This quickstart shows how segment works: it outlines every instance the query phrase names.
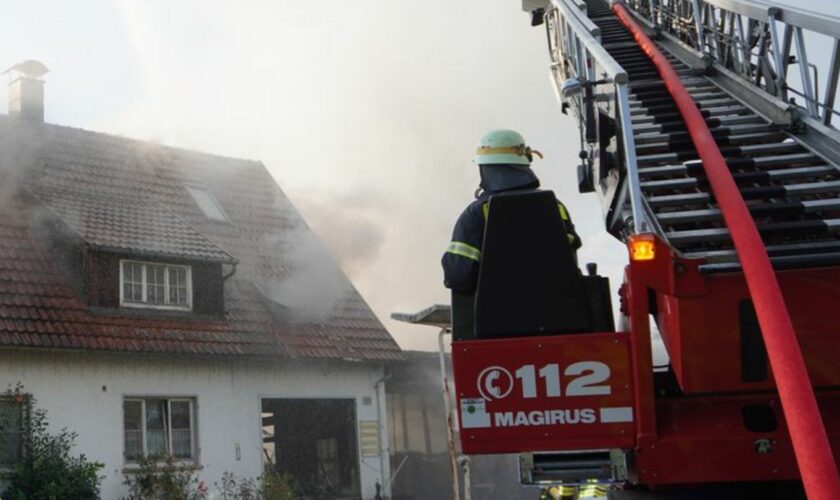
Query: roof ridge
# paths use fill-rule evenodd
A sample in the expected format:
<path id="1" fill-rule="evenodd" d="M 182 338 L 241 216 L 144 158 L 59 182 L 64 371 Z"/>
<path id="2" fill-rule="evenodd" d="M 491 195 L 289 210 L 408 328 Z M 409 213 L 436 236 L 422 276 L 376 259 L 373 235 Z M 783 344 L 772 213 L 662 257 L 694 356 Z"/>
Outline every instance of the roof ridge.
<path id="1" fill-rule="evenodd" d="M 264 163 L 259 159 L 239 157 L 187 148 L 187 147 L 166 144 L 155 139 L 146 139 L 88 129 L 74 126 L 54 123 L 42 122 L 33 123 L 29 122 L 19 121 L 11 117 L 7 114 L 0 113 L 0 120 L 6 121 L 10 126 L 21 126 L 52 128 L 68 130 L 78 133 L 86 133 L 126 142 L 144 145 L 152 145 L 162 149 L 177 152 L 195 154 L 202 156 L 238 162 L 245 162 L 259 165 L 264 167 Z"/>

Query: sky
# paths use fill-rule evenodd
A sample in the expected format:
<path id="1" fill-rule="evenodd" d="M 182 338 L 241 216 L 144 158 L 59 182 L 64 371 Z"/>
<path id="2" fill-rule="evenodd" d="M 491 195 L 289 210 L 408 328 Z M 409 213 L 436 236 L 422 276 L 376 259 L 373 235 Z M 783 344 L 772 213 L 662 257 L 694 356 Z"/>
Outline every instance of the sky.
<path id="1" fill-rule="evenodd" d="M 575 121 L 559 112 L 548 77 L 548 59 L 544 29 L 531 27 L 517 0 L 370 0 L 305 2 L 286 0 L 223 1 L 219 0 L 79 0 L 74 2 L 33 0 L 6 5 L 0 24 L 0 68 L 28 59 L 39 59 L 52 70 L 46 76 L 46 121 L 225 155 L 261 160 L 342 266 L 345 272 L 404 349 L 436 349 L 437 330 L 390 321 L 391 312 L 413 312 L 435 303 L 449 303 L 439 262 L 457 216 L 472 199 L 479 176 L 470 158 L 480 137 L 489 129 L 510 128 L 520 131 L 546 158 L 533 164 L 544 185 L 565 202 L 582 238 L 581 262 L 596 261 L 617 289 L 626 255 L 623 246 L 604 232 L 600 206 L 594 194 L 578 195 L 576 185 L 578 133 Z M 6 110 L 6 94 L 0 90 L 0 111 Z"/>

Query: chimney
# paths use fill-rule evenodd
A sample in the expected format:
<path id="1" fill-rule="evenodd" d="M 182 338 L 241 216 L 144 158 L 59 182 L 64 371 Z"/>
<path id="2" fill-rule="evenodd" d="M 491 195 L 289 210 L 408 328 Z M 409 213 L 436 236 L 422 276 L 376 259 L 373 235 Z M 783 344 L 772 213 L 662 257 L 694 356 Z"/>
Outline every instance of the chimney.
<path id="1" fill-rule="evenodd" d="M 2 74 L 9 74 L 9 90 L 8 111 L 10 116 L 21 119 L 37 122 L 44 122 L 44 81 L 40 78 L 49 71 L 43 63 L 33 60 L 27 60 L 11 67 Z"/>

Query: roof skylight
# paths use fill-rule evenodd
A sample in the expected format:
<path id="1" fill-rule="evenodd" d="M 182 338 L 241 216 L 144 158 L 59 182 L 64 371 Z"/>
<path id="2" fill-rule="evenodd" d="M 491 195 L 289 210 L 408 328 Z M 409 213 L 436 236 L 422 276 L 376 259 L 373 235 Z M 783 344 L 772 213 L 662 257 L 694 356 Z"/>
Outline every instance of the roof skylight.
<path id="1" fill-rule="evenodd" d="M 197 205 L 208 219 L 219 221 L 227 221 L 229 220 L 226 214 L 214 196 L 209 190 L 195 186 L 185 186 L 187 190 L 195 201 Z"/>

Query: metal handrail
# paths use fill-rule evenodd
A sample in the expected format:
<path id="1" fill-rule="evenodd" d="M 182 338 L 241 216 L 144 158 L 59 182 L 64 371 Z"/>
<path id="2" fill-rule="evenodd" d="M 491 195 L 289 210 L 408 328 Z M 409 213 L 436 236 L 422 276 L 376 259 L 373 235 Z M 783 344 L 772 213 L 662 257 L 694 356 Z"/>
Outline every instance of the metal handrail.
<path id="1" fill-rule="evenodd" d="M 552 0 L 552 4 L 565 15 L 566 21 L 583 46 L 589 51 L 591 58 L 595 60 L 604 70 L 607 79 L 616 83 L 626 83 L 628 79 L 627 73 L 610 55 L 596 38 L 591 35 L 590 30 L 581 21 L 580 11 L 570 4 L 570 0 Z M 594 23 L 584 16 L 585 19 L 594 27 Z"/>
<path id="2" fill-rule="evenodd" d="M 736 70 L 742 79 L 785 102 L 790 100 L 790 94 L 801 95 L 804 102 L 797 105 L 805 119 L 818 120 L 829 127 L 836 113 L 835 100 L 840 80 L 840 17 L 762 0 L 625 0 L 638 16 L 687 43 L 691 43 L 700 54 L 725 67 Z M 815 65 L 809 62 L 805 33 L 813 33 L 829 37 L 833 43 L 833 51 L 828 58 Z M 827 84 L 821 89 L 808 69 L 813 66 L 827 69 Z M 788 70 L 791 63 L 799 66 L 799 86 L 789 80 Z M 748 39 L 759 46 L 756 52 L 746 43 Z M 723 24 L 728 24 L 729 34 L 720 29 Z"/>
<path id="3" fill-rule="evenodd" d="M 631 233 L 636 234 L 650 230 L 650 226 L 646 222 L 636 155 L 636 149 L 631 120 L 628 84 L 628 74 L 600 44 L 600 31 L 572 0 L 552 0 L 551 2 L 561 16 L 561 20 L 574 36 L 575 61 L 580 67 L 574 68 L 577 77 L 585 79 L 590 84 L 594 84 L 595 79 L 593 60 L 603 72 L 598 83 L 613 83 L 616 88 L 616 101 L 625 161 L 626 177 L 632 220 Z M 554 65 L 563 64 L 562 60 Z"/>
<path id="4" fill-rule="evenodd" d="M 600 43 L 601 30 L 586 14 L 586 4 L 581 0 L 552 0 L 552 3 L 559 7 L 559 3 L 563 3 L 565 8 L 564 11 L 570 14 L 578 21 L 588 33 Z"/>

